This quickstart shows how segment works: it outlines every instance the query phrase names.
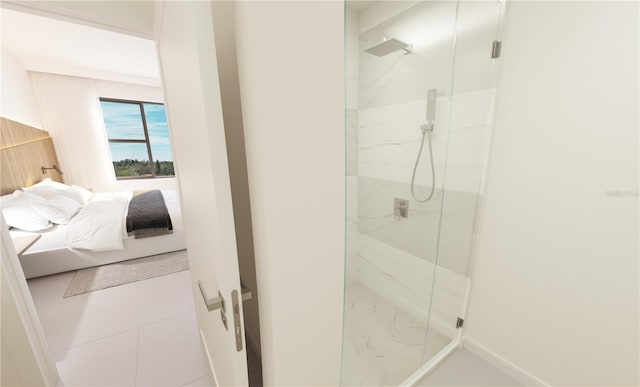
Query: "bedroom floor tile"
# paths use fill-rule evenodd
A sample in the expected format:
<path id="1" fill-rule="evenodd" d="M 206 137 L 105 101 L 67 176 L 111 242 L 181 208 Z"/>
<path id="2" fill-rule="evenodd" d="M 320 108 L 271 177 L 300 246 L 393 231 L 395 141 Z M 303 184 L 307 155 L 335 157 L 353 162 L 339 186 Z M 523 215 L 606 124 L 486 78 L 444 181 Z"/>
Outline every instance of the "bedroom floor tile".
<path id="1" fill-rule="evenodd" d="M 38 316 L 40 320 L 42 327 L 46 337 L 50 336 L 51 329 L 63 305 L 54 305 L 52 306 L 44 307 L 37 310 Z"/>
<path id="2" fill-rule="evenodd" d="M 76 271 L 36 278 L 28 280 L 28 286 L 37 309 L 59 304 L 63 302 L 63 296 Z"/>
<path id="3" fill-rule="evenodd" d="M 190 312 L 163 321 L 141 327 L 139 333 L 138 369 L 137 386 L 181 386 L 194 380 L 207 373 L 203 352 L 200 343 L 200 337 L 195 312 Z"/>
<path id="4" fill-rule="evenodd" d="M 64 299 L 61 310 L 51 328 L 50 333 L 49 344 L 54 352 L 70 348 L 99 339 L 194 310 L 193 295 L 191 288 L 191 280 L 189 271 L 181 272 L 102 290 Z"/>
<path id="5" fill-rule="evenodd" d="M 63 384 L 69 386 L 135 386 L 137 381 L 139 386 L 211 386 L 207 371 L 205 356 L 201 348 L 193 298 L 190 271 L 185 271 L 67 298 L 62 298 L 74 273 L 66 273 L 28 281 L 35 304 L 42 306 L 37 310 L 50 347 L 53 353 Z"/>
<path id="6" fill-rule="evenodd" d="M 134 330 L 123 333 L 57 353 L 54 356 L 61 379 L 65 386 L 134 386 L 136 376 L 137 346 L 138 330 Z"/>

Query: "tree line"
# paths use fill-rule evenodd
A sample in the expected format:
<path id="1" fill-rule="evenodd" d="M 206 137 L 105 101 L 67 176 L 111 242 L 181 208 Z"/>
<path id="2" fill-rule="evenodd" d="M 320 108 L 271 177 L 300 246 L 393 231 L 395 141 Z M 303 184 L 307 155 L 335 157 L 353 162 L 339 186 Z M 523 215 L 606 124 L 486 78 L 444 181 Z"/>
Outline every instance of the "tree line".
<path id="1" fill-rule="evenodd" d="M 153 172 L 152 168 L 155 169 L 155 176 L 175 176 L 174 166 L 172 161 L 164 161 L 156 160 L 152 165 L 148 160 L 126 159 L 113 162 L 116 177 L 139 176 L 153 176 Z"/>

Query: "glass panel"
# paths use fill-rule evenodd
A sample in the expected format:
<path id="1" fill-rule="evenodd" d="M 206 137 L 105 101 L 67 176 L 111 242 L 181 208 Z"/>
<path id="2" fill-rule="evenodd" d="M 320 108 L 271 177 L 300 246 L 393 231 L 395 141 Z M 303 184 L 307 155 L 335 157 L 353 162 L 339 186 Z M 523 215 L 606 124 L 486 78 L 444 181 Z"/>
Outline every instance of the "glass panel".
<path id="1" fill-rule="evenodd" d="M 113 139 L 128 139 L 145 140 L 144 130 L 142 122 L 142 118 L 139 105 L 137 104 L 104 101 L 100 101 L 103 117 L 108 138 Z"/>
<path id="2" fill-rule="evenodd" d="M 448 1 L 402 2 L 377 2 L 367 9 L 366 3 L 356 1 L 346 6 L 347 202 L 346 281 L 342 376 L 342 385 L 399 385 L 421 367 L 430 353 L 437 352 L 449 343 L 448 337 L 441 332 L 427 340 L 435 269 L 449 122 L 449 103 L 453 72 L 457 3 Z M 426 350 L 426 342 L 434 343 Z M 427 121 L 427 113 L 434 117 Z"/>
<path id="3" fill-rule="evenodd" d="M 477 206 L 487 152 L 495 90 L 495 60 L 491 59 L 491 45 L 497 34 L 501 9 L 498 1 L 354 2 L 347 1 L 345 11 L 346 79 L 346 258 L 344 327 L 341 384 L 346 385 L 400 385 L 440 352 L 457 339 L 456 319 L 464 314 L 469 281 L 469 269 Z"/>
<path id="4" fill-rule="evenodd" d="M 156 176 L 171 176 L 175 175 L 170 145 L 168 129 L 164 105 L 147 103 L 143 104 L 150 143 L 153 157 L 155 164 Z"/>
<path id="5" fill-rule="evenodd" d="M 144 143 L 109 143 L 112 158 L 116 177 L 139 176 L 152 176 L 152 173 L 149 161 L 146 144 Z"/>
<path id="6" fill-rule="evenodd" d="M 440 223 L 436 273 L 430 313 L 430 327 L 425 348 L 425 361 L 430 359 L 440 347 L 437 334 L 444 329 L 436 327 L 454 327 L 459 316 L 463 318 L 470 279 L 470 269 L 477 210 L 480 197 L 484 169 L 489 150 L 489 144 L 496 88 L 496 72 L 497 62 L 490 56 L 492 44 L 497 35 L 502 7 L 498 1 L 461 1 L 458 6 L 456 33 L 456 55 L 454 67 L 453 92 L 450 100 L 451 106 L 444 179 L 445 183 Z M 455 337 L 455 330 L 449 330 L 449 337 Z"/>

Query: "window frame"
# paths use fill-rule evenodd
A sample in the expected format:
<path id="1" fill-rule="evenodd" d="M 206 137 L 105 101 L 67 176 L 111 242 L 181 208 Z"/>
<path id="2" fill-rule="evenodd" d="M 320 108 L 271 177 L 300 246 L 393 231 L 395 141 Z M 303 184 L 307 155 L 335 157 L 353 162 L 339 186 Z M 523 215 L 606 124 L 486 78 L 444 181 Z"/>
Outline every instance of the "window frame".
<path id="1" fill-rule="evenodd" d="M 110 138 L 104 121 L 104 114 L 101 108 L 102 119 L 105 126 L 105 133 L 108 143 L 129 143 L 146 144 L 149 164 L 151 172 L 151 176 L 146 175 L 142 176 L 118 176 L 113 164 L 114 162 L 112 155 L 110 153 L 111 163 L 116 180 L 148 179 L 161 178 L 176 178 L 175 171 L 173 175 L 157 176 L 156 171 L 155 162 L 153 158 L 151 148 L 147 125 L 146 116 L 144 109 L 144 104 L 152 104 L 165 106 L 164 103 L 158 102 L 154 102 L 103 97 L 99 97 L 99 102 L 105 102 L 122 103 L 134 105 L 138 105 L 140 112 L 145 139 L 124 139 Z M 165 121 L 166 119 L 166 107 L 165 109 Z"/>

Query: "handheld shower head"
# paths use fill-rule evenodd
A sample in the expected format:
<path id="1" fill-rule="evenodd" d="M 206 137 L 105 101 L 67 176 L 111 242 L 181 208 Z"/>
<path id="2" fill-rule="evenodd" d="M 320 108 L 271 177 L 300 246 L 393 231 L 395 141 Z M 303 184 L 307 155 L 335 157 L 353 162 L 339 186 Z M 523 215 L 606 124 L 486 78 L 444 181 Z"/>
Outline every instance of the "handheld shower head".
<path id="1" fill-rule="evenodd" d="M 437 94 L 437 90 L 438 89 L 434 88 L 428 90 L 427 96 L 426 119 L 427 121 L 431 121 L 435 120 L 435 111 Z"/>

